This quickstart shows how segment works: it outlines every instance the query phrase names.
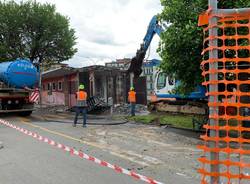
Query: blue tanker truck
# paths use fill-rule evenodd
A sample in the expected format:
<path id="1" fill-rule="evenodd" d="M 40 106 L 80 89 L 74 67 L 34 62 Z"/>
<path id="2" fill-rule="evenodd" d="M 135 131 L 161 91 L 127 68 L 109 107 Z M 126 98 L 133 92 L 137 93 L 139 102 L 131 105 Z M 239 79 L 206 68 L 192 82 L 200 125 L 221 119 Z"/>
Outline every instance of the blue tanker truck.
<path id="1" fill-rule="evenodd" d="M 18 59 L 13 61 L 0 63 L 0 113 L 18 112 L 21 116 L 22 115 L 26 116 L 31 114 L 34 108 L 34 103 L 31 99 L 31 95 L 35 88 L 38 84 L 39 76 L 37 69 L 29 60 Z"/>

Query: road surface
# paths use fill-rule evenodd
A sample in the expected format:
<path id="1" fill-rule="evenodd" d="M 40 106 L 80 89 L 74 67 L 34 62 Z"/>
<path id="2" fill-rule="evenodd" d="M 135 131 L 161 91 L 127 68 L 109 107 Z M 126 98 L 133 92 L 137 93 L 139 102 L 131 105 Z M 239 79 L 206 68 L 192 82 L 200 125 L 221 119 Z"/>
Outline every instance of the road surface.
<path id="1" fill-rule="evenodd" d="M 95 157 L 126 169 L 149 177 L 166 184 L 171 184 L 175 183 L 182 184 L 190 183 L 194 184 L 199 183 L 199 176 L 196 170 L 199 165 L 197 159 L 202 153 L 196 149 L 197 140 L 168 131 L 164 128 L 155 126 L 130 123 L 118 125 L 90 125 L 86 128 L 82 128 L 79 123 L 75 128 L 71 126 L 71 115 L 63 114 L 37 115 L 35 114 L 28 118 L 20 117 L 14 115 L 0 118 L 5 120 L 15 125 L 76 149 Z M 132 177 L 116 172 L 110 168 L 104 167 L 87 160 L 81 159 L 61 150 L 47 144 L 39 141 L 14 129 L 0 124 L 0 140 L 4 142 L 4 148 L 0 150 L 0 183 L 9 184 L 25 184 L 29 183 L 44 184 L 84 183 L 99 184 L 127 184 L 146 183 Z M 91 123 L 106 121 L 101 119 L 89 119 Z"/>

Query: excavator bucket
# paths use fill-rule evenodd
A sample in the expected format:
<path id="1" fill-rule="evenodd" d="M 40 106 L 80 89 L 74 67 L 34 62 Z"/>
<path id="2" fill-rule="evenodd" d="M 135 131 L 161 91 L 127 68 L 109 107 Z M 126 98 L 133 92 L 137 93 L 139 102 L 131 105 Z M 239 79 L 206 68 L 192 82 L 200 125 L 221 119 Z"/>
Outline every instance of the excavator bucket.
<path id="1" fill-rule="evenodd" d="M 143 62 L 143 61 L 145 57 L 146 53 L 143 49 L 143 45 L 140 49 L 140 50 L 137 51 L 136 56 L 132 58 L 130 65 L 130 66 L 127 72 L 130 73 L 134 73 L 134 77 L 137 78 L 139 77 L 142 72 L 142 68 L 141 70 Z"/>

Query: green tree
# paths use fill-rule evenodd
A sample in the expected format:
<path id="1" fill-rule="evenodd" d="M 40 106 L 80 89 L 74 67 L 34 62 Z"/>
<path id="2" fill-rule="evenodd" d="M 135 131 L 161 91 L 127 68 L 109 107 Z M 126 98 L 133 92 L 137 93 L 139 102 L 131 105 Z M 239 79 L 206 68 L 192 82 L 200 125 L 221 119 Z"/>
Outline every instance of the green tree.
<path id="1" fill-rule="evenodd" d="M 76 43 L 75 31 L 69 27 L 69 18 L 57 13 L 54 5 L 46 4 L 42 4 L 35 1 L 30 1 L 17 3 L 13 1 L 0 1 L 0 61 L 12 60 L 18 58 L 27 58 L 33 61 L 48 63 L 57 63 L 71 58 L 76 53 L 77 49 L 74 47 Z"/>
<path id="2" fill-rule="evenodd" d="M 170 75 L 174 75 L 177 79 L 181 81 L 181 84 L 177 90 L 178 92 L 187 93 L 193 90 L 196 85 L 201 84 L 202 79 L 200 67 L 200 63 L 202 59 L 201 53 L 203 48 L 203 32 L 201 27 L 198 27 L 198 18 L 199 14 L 208 9 L 208 0 L 161 0 L 161 4 L 163 7 L 162 13 L 159 16 L 160 21 L 164 22 L 168 22 L 170 25 L 166 31 L 162 33 L 161 38 L 161 42 L 158 51 L 163 61 L 161 67 L 163 71 Z M 219 1 L 218 8 L 235 8 L 250 7 L 250 1 L 246 0 L 228 0 L 226 1 Z"/>

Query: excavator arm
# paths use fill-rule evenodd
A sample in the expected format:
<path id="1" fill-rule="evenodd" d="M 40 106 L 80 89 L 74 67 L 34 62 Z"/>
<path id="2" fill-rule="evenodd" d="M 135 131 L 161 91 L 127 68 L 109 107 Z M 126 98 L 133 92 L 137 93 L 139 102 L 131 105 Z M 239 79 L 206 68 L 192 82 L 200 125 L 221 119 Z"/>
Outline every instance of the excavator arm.
<path id="1" fill-rule="evenodd" d="M 155 34 L 156 34 L 160 35 L 163 31 L 163 29 L 162 27 L 158 22 L 156 14 L 151 20 L 148 27 L 147 32 L 143 40 L 143 42 L 140 46 L 139 50 L 137 50 L 136 54 L 137 55 L 132 58 L 129 69 L 128 68 L 128 73 L 134 73 L 134 77 L 137 78 L 139 77 L 142 72 L 142 64 L 145 57 L 147 51 Z"/>

